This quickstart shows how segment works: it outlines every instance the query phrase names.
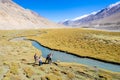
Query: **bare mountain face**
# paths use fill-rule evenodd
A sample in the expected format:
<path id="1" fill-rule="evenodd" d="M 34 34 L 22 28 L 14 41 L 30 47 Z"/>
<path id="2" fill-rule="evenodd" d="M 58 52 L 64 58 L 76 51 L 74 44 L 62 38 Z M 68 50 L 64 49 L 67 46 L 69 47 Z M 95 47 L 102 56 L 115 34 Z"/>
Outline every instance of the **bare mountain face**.
<path id="1" fill-rule="evenodd" d="M 76 19 L 63 21 L 64 22 L 60 22 L 60 24 L 64 24 L 64 25 L 76 27 L 81 27 L 81 26 L 93 28 L 93 27 L 98 28 L 113 29 L 119 29 L 120 31 L 120 2 L 116 2 L 118 3 L 113 4 L 108 7 L 97 12 L 93 14 L 93 13 L 86 16 L 82 18 L 81 17 Z"/>
<path id="2" fill-rule="evenodd" d="M 56 24 L 52 22 L 51 22 L 48 20 L 40 16 L 36 13 L 31 11 L 32 10 L 25 9 L 21 7 L 12 1 L 10 0 L 0 0 L 0 29 L 4 29 L 2 30 L 7 29 L 31 29 L 46 28 L 54 28 L 60 26 L 62 26 L 57 24 Z"/>

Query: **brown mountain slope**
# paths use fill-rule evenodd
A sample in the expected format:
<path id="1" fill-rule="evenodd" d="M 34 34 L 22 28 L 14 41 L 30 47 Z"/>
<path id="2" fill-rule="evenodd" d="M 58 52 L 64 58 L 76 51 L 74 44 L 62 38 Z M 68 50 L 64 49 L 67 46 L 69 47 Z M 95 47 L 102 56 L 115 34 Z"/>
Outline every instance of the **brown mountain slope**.
<path id="1" fill-rule="evenodd" d="M 92 22 L 97 24 L 97 23 L 101 24 L 110 23 L 120 23 L 120 13 L 117 13 L 108 17 L 106 17 L 102 19 Z"/>
<path id="2" fill-rule="evenodd" d="M 10 0 L 0 0 L 0 29 L 30 29 L 45 28 L 54 28 L 60 26 L 61 28 L 61 25 L 59 25 L 49 21 L 49 20 L 46 19 L 31 11 L 27 9 L 25 9 L 21 7 L 12 1 Z"/>
<path id="3" fill-rule="evenodd" d="M 96 28 L 105 29 L 113 30 L 117 30 L 120 31 L 120 13 L 117 13 L 108 17 L 106 17 L 102 19 L 91 22 L 91 25 L 95 25 Z"/>

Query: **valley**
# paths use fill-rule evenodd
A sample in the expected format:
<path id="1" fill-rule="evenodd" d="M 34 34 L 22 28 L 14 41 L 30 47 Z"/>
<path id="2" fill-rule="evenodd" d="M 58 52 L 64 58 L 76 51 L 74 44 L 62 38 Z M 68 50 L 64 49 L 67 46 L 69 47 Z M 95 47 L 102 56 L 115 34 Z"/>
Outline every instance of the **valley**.
<path id="1" fill-rule="evenodd" d="M 86 2 L 77 0 L 78 1 L 72 1 L 76 3 L 73 5 L 71 5 L 71 1 L 62 0 L 56 1 L 52 1 L 36 0 L 38 1 L 31 0 L 28 4 L 28 0 L 0 0 L 0 80 L 120 80 L 120 17 L 120 1 L 113 4 L 107 2 L 112 5 L 105 8 L 106 4 L 102 0 L 100 6 L 99 11 L 90 13 L 89 15 L 83 15 L 89 11 L 94 11 L 95 7 L 97 11 L 97 4 L 96 0 L 92 2 L 93 8 L 89 8 L 92 7 L 88 0 L 89 5 Z M 45 63 L 45 59 L 48 54 L 53 52 L 54 54 L 52 57 L 52 63 L 50 64 Z M 62 21 L 58 23 L 56 22 L 67 18 L 71 18 L 80 15 L 84 16 L 78 17 L 74 19 Z M 37 60 L 35 60 L 34 54 L 38 55 L 37 56 Z M 38 60 L 43 64 L 39 66 Z M 81 5 L 81 2 L 86 3 Z M 88 10 L 85 7 L 87 6 Z M 102 9 L 102 5 L 103 7 L 104 9 Z M 85 9 L 87 10 L 81 10 Z M 58 4 L 59 1 L 59 6 Z"/>
<path id="2" fill-rule="evenodd" d="M 120 35 L 119 37 L 120 33 L 120 32 L 113 32 L 101 31 L 85 29 L 75 28 L 77 29 L 49 29 L 45 30 L 45 33 L 40 35 L 41 36 L 33 36 L 32 38 L 32 36 L 29 38 L 36 40 L 42 44 L 43 45 L 52 49 L 60 50 L 66 52 L 77 55 L 83 57 L 87 57 L 101 60 L 114 63 L 120 63 L 120 58 L 119 60 L 120 54 Z"/>
<path id="3" fill-rule="evenodd" d="M 14 39 L 15 40 L 10 40 L 17 37 L 19 37 L 24 36 L 30 39 L 34 39 L 35 40 L 39 39 L 38 42 L 40 39 L 47 39 L 48 35 L 47 33 L 54 34 L 49 32 L 54 31 L 55 31 L 56 35 L 61 37 L 62 37 L 60 32 L 62 31 L 63 32 L 71 31 L 71 34 L 73 34 L 76 29 L 71 30 L 67 29 L 51 29 L 43 29 L 41 30 L 5 30 L 0 30 L 0 63 L 0 79 L 3 80 L 41 80 L 71 80 L 81 80 L 79 79 L 85 80 L 89 80 L 100 79 L 112 80 L 114 79 L 119 80 L 120 73 L 118 72 L 114 72 L 101 69 L 98 69 L 96 72 L 96 68 L 92 67 L 88 67 L 88 66 L 75 63 L 57 62 L 51 64 L 43 64 L 42 66 L 34 65 L 34 61 L 33 57 L 36 52 L 39 56 L 42 54 L 41 51 L 40 51 L 34 47 L 32 45 L 30 41 Z M 110 35 L 114 36 L 113 40 L 116 39 L 118 40 L 119 38 L 119 33 L 115 33 Z M 43 35 L 47 35 L 45 37 L 41 36 Z M 54 37 L 55 35 L 51 36 L 56 40 Z M 101 38 L 101 36 L 99 37 L 97 36 L 98 38 Z M 109 40 L 109 36 L 107 39 Z M 44 43 L 42 42 L 42 44 L 46 44 Z M 58 43 L 54 43 L 54 45 L 56 44 Z M 67 34 L 62 33 L 65 35 Z M 59 35 L 56 34 L 59 33 Z M 49 43 L 48 41 L 49 45 L 51 42 Z M 93 32 L 95 33 L 94 30 Z M 50 34 L 49 36 L 51 37 Z M 96 35 L 94 36 L 95 37 L 96 37 Z M 43 60 L 44 62 L 44 57 Z M 50 37 L 49 39 L 51 39 Z M 73 49 L 72 47 L 71 49 Z M 107 32 L 106 33 L 107 35 Z M 119 44 L 119 41 L 118 42 Z M 66 47 L 65 48 L 66 50 Z"/>

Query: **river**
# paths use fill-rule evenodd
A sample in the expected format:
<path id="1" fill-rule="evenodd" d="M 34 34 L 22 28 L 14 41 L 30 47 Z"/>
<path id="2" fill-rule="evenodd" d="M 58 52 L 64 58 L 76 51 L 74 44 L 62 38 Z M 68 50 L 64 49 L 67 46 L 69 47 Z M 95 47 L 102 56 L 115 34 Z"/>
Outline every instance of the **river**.
<path id="1" fill-rule="evenodd" d="M 50 49 L 44 47 L 37 42 L 36 41 L 32 41 L 32 45 L 38 49 L 42 52 L 42 55 L 45 59 L 48 53 L 49 54 L 51 51 L 53 53 L 53 57 L 52 60 L 55 61 L 60 60 L 58 61 L 65 62 L 71 62 L 78 63 L 90 66 L 95 67 L 93 66 L 98 66 L 96 67 L 108 70 L 115 72 L 120 72 L 120 65 L 113 64 L 100 61 L 87 58 L 83 58 L 72 55 L 67 53 L 58 51 L 54 51 Z"/>
<path id="2" fill-rule="evenodd" d="M 58 61 L 65 62 L 70 62 L 83 64 L 91 67 L 97 66 L 99 68 L 109 70 L 115 72 L 120 72 L 120 65 L 113 64 L 105 62 L 92 59 L 87 58 L 83 58 L 76 56 L 63 52 L 52 50 L 45 47 L 44 47 L 37 42 L 36 41 L 28 40 L 31 41 L 33 46 L 38 49 L 42 52 L 42 55 L 45 59 L 47 55 L 51 52 L 53 53 L 53 57 L 52 60 L 55 61 L 60 60 Z M 15 38 L 10 40 L 11 41 L 17 41 L 26 40 L 25 37 L 19 37 Z"/>

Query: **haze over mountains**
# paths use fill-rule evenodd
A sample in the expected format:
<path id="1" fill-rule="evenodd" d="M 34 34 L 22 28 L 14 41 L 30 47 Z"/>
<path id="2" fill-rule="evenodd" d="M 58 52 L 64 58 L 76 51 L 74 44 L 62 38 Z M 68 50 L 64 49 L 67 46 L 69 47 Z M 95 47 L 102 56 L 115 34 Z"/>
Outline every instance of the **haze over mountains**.
<path id="1" fill-rule="evenodd" d="M 2 30 L 7 29 L 30 29 L 45 28 L 55 28 L 59 26 L 59 27 L 63 27 L 62 26 L 49 21 L 49 20 L 46 19 L 40 16 L 36 13 L 30 10 L 26 9 L 23 8 L 15 3 L 11 0 L 0 0 L 0 29 L 4 29 Z"/>
<path id="2" fill-rule="evenodd" d="M 109 6 L 108 7 L 101 10 L 97 12 L 92 13 L 88 15 L 84 15 L 71 20 L 66 20 L 58 23 L 63 24 L 68 26 L 79 27 L 83 27 L 94 28 L 103 29 L 116 30 L 120 30 L 120 1 L 116 3 Z"/>

